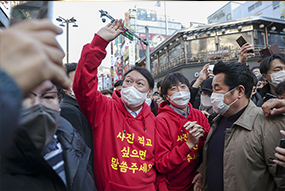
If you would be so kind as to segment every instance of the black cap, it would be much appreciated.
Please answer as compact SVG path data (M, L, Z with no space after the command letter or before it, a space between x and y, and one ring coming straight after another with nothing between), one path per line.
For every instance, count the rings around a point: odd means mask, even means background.
M203 84L201 88L203 90L207 90L213 92L212 87L212 82L213 78L207 78L203 83Z

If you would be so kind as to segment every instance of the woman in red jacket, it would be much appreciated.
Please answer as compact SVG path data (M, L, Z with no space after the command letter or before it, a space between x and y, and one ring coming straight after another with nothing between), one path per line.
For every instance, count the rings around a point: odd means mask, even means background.
M193 189L193 179L196 174L196 171L200 163L199 159L201 158L202 150L206 137L210 129L207 119L201 111L193 108L189 101L190 98L189 83L188 79L180 73L171 73L166 76L162 83L161 90L161 96L163 96L167 99L159 105L158 115L156 119L157 134L156 134L155 163L155 167L160 173L157 177L157 186L158 190L189 190Z

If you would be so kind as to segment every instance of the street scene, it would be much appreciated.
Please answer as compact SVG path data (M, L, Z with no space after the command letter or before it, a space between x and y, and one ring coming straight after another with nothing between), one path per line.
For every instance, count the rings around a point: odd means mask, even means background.
M0 186L0 190L20 190L121 191L185 191L285 191L285 1L0 1Z

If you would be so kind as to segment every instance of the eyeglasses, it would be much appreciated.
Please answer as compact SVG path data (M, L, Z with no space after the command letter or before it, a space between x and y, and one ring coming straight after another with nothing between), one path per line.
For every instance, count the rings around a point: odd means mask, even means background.
M36 97L39 97L40 103L45 106L48 107L55 106L53 105L58 104L58 92L54 91L55 92L47 92L43 94L37 94L33 92L30 92L27 98L24 99L22 103L25 108L29 108L35 105L36 103Z

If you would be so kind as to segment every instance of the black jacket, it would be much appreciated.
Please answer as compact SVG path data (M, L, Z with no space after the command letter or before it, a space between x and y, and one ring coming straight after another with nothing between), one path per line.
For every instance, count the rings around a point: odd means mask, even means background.
M266 85L265 85L261 88L257 89L257 90L262 97L262 98L265 97L266 93L271 93L270 88L270 86L268 82Z
M1 190L46 190L96 190L94 180L87 170L88 163L88 159L90 155L90 150L86 145L80 136L67 120L60 118L58 129L56 133L63 150L63 156L65 164L65 172L68 186L66 187L62 180L36 149L26 132L23 128L19 128L16 132L15 141L10 145L9 150L4 157L1 158L1 184L0 186Z
M251 100L255 103L256 106L261 107L263 104L263 97L259 94L261 93L257 92L252 96Z
M65 94L64 95L63 100L61 104L60 103L61 112L61 116L71 123L72 125L77 131L91 150L91 152L89 162L92 168L90 173L93 175L93 135L92 128L81 111L79 106L76 100Z
M68 186L68 190L91 191L96 190L93 175L91 167L89 163L89 158L91 153L91 149L86 145L84 141L78 133L72 126L68 121L61 117L58 128L56 134L61 145L63 150L63 158L65 163L65 167L66 181Z

